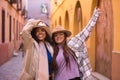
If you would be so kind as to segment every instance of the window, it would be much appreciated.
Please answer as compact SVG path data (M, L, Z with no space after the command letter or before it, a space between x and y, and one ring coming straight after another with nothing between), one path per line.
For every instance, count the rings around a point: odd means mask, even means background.
M18 40L18 19L16 22L16 40Z
M6 11L2 10L2 43L6 42L5 41L5 12Z
M47 5L43 4L41 4L41 11L43 14L47 14L48 12Z
M12 26L12 22L11 18L13 17L9 16L9 41L11 41L11 35L12 35L11 33L12 31L11 32L12 28L11 30Z

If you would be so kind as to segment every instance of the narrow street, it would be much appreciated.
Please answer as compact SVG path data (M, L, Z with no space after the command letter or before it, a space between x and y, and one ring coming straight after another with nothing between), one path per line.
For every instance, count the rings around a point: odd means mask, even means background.
M0 67L0 80L18 80L22 69L24 57L23 59L22 54L17 55L19 56L13 57L7 62L1 66Z
M23 50L26 51L27 47L31 47L30 42L37 44L35 43L41 41L39 42L45 41L49 42L50 40L51 48L51 49L46 52L49 54L56 53L57 48L54 48L54 43L55 43L59 40L54 40L53 32L56 27L61 26L61 28L64 28L63 32L67 30L67 32L70 32L71 36L64 36L66 40L63 41L66 42L71 39L71 41L70 46L71 44L75 44L74 45L70 47L75 48L74 54L75 53L79 54L81 59L80 64L84 67L80 68L81 72L85 75L82 80L88 76L89 76L87 80L120 80L120 9L120 0L0 0L0 80L19 80L23 66L25 58L26 57L22 57L22 53L21 53L17 56L13 56L14 51L16 54L19 50ZM39 61L40 60L36 58L41 56L36 55L37 54L42 54L42 47L40 47L40 52L36 51L38 50L34 48L30 54L34 55L34 51L36 53L32 60L32 57L29 61L33 64L32 66L34 66L38 67L37 69L44 71L42 72L48 73L48 72L47 65L49 69L51 67L47 62L49 62L49 58L52 59L47 53L47 55L48 61L47 61L42 58L43 60ZM37 39L37 33L44 30L45 34L42 40ZM69 57L67 58L66 53L62 59L60 56L60 58L61 62L63 58L63 61L64 61L68 60L71 64L71 60L69 61ZM63 51L65 50L65 52L60 52L61 53L69 52L69 49L63 48ZM76 77L76 74L75 76L71 75L71 71L70 74L65 74L68 78L69 79L68 75L72 78L71 76ZM99 16L94 14L98 9ZM41 65L45 65L44 69L41 68ZM91 72L89 72L92 67L92 73L92 75L88 75L91 74ZM41 30L37 30L38 27L43 27L39 29ZM30 19L35 19L35 21L33 20L33 23ZM56 61L56 64L59 63L60 61ZM52 51L52 47L56 50ZM41 76L43 77L43 74L38 74ZM63 76L60 76L60 79L64 77ZM61 41L59 44L63 43L61 39ZM58 53L57 55L55 54L55 55L57 59ZM46 29L42 28L46 26ZM39 37L42 37L41 33ZM27 37L29 37L27 42ZM79 71L74 71L75 73ZM90 66L91 64L91 68L89 68ZM30 69L28 68L28 70L32 70ZM88 73L87 75L84 73ZM67 79L63 79L61 80L65 80ZM30 23L26 23L29 22L30 20ZM74 40L72 39L77 38ZM37 65L40 65L40 66L36 66ZM53 44L51 44L52 41ZM29 67L31 68L31 65ZM96 18L93 17L95 16ZM56 31L58 30L57 28ZM35 37L36 39L33 38ZM36 48L39 46L35 47ZM87 65L88 67L85 66ZM26 71L29 72L31 71Z

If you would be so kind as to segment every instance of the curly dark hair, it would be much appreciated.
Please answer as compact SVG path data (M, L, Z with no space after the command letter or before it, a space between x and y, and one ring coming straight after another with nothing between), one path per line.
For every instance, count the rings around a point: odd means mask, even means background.
M37 29L41 27L35 27L37 28L33 28L31 32L32 38L34 38L34 40L36 40L39 44L39 40L36 35ZM46 36L45 41L49 42L52 46L53 44L52 38L48 35L48 34L45 29Z

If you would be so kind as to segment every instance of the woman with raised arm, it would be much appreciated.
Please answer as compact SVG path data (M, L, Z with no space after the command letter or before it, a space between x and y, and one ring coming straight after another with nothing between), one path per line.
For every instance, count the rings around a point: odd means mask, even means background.
M23 42L25 49L26 52L25 61L22 73L20 77L20 80L51 80L52 71L51 67L51 63L53 54L53 48L52 44L51 33L48 25L41 21L39 20L32 19L28 20L23 29L21 33L22 39L23 37Z
M100 13L99 10L100 9L95 9L92 17L86 27L74 37L69 40L69 42L67 42L67 38L71 35L71 32L67 30L66 30L61 26L56 26L53 30L52 34L52 38L55 43L54 48L53 63L52 63L55 80L89 80L92 70L88 56L87 48L85 43L87 40L98 18Z

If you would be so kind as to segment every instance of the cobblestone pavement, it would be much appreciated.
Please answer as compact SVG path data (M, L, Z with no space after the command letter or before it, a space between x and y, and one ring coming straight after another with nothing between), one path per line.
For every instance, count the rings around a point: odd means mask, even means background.
M18 80L22 70L24 58L23 59L22 54L21 52L18 56L14 57L13 57L7 62L1 66L0 67L0 80ZM100 80L98 79L93 76L92 76L87 80ZM102 78L101 80L103 80Z
M24 57L23 59L22 54L17 55L19 56L13 57L7 62L1 66L0 67L0 80L18 80L22 69Z

